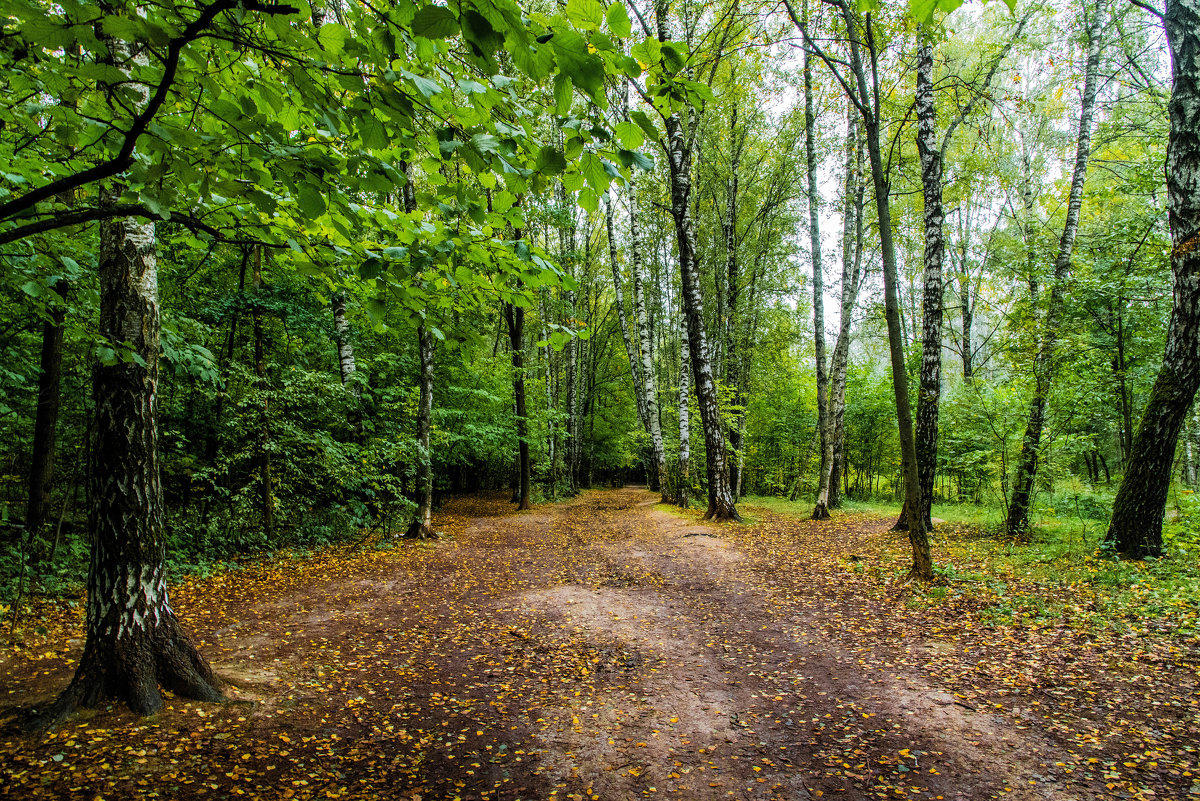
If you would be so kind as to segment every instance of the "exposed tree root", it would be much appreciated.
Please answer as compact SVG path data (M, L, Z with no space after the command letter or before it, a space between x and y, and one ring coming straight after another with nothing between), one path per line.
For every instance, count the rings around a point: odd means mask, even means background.
M30 710L23 727L31 731L45 731L60 724L80 708L94 708L110 700L122 701L137 715L150 715L159 711L164 703L160 687L187 699L213 702L225 700L209 664L182 632L174 618L169 618L151 631L117 638L90 634L76 673L68 687L46 708Z

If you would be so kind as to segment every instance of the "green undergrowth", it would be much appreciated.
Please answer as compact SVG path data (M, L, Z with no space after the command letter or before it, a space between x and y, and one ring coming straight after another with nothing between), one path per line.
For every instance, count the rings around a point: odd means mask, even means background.
M1051 497L1039 507L1033 534L1029 542L1013 542L1002 535L1000 510L970 505L935 505L932 515L938 519L931 536L936 579L926 586L914 586L905 602L909 607L967 615L986 625L1059 625L1133 633L1155 633L1193 637L1200 633L1200 499L1190 492L1173 492L1164 533L1166 554L1162 559L1126 560L1102 547L1108 508L1104 497ZM848 554L841 561L849 570L877 580L881 586L905 575L911 560L906 537L898 534L879 539L877 550L866 558ZM812 510L811 502L754 496L742 503L796 519L808 519ZM899 504L847 503L833 517L854 513L887 518L898 516Z

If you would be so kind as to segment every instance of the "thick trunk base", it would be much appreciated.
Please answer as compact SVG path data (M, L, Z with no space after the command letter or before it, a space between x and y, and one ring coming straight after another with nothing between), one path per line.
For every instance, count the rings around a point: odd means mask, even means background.
M405 532L403 536L404 539L424 540L437 539L439 535L429 526L418 520L414 520Z
M80 708L93 708L111 700L123 702L137 715L150 715L159 711L163 704L161 688L188 699L213 702L225 700L210 666L193 645L172 617L151 630L114 639L110 637L90 637L76 673L70 684L47 708L32 711L27 721L27 729L43 731L59 724Z
M725 521L730 520L738 522L743 521L735 506L732 502L717 502L709 506L703 519L717 521Z
M813 520L827 520L831 518L827 505L823 503L817 503L812 513L811 518Z

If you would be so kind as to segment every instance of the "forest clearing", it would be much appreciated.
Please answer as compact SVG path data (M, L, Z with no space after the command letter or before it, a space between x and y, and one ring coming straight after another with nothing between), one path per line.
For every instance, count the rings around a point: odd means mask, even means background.
M0 0L0 795L20 797L559 799L693 798L1200 799L1197 652L1200 625L1200 0Z
M449 535L443 540L278 559L182 584L172 597L227 688L230 703L217 706L174 699L152 720L109 709L79 716L41 740L3 739L2 795L13 798L246 798L603 799L1015 798L1022 799L1184 798L1198 793L1198 648L1165 635L1084 622L1091 599L1084 585L1061 590L1062 613L984 625L984 612L1002 598L962 582L947 582L948 597L930 602L884 578L904 568L902 542L885 519L855 513L815 523L753 507L751 525L714 525L655 504L654 494L633 488L590 491L571 501L515 514L502 497L455 500L434 522ZM4 699L51 698L71 676L82 629L78 608L15 650L9 638L2 654ZM1038 586L1010 575L1005 597L1040 597Z

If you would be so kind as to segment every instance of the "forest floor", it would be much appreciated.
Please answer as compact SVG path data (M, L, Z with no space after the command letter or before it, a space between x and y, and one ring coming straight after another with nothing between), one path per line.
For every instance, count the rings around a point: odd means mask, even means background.
M216 705L171 700L159 715L142 720L119 708L85 712L47 735L0 735L0 798L157 798L620 799L667 797L694 799L927 798L986 799L1200 798L1200 692L1196 642L1168 632L1130 633L1062 620L983 625L983 607L969 592L932 605L902 582L904 544L883 519L849 513L819 524L751 508L752 525L713 525L659 505L645 489L590 491L573 500L518 513L500 496L457 499L434 520L444 539L266 561L175 587L172 603L226 683L232 704ZM10 633L0 649L0 702L9 710L44 702L67 683L80 649L81 609L47 605L37 627Z

